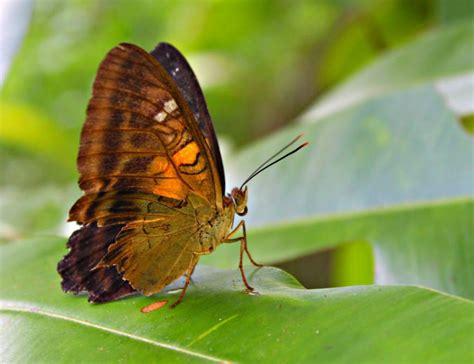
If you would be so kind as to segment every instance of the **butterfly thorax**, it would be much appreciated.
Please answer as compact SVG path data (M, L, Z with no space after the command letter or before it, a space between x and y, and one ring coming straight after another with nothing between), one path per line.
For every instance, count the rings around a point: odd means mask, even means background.
M231 199L225 195L224 200L223 209L219 211L208 204L203 202L203 199L198 195L191 193L188 198L189 201L195 209L199 234L200 250L198 253L203 254L208 254L214 251L219 244L226 238L233 224L235 209Z
M197 218L199 227L200 241L203 254L208 254L214 251L216 247L226 239L232 227L236 213L240 216L247 214L247 204L248 192L247 188L241 189L236 187L227 195L223 197L223 208L219 210L212 208L206 203L199 205L200 206L197 210ZM197 207L198 201L193 202L197 196L193 194L189 197L191 203Z

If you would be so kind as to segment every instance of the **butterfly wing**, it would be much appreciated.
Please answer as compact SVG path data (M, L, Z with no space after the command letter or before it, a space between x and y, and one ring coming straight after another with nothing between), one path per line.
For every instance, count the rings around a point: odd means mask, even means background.
M206 141L210 147L215 164L219 174L222 191L225 191L225 174L218 142L202 91L196 77L189 64L181 53L171 45L167 43L160 43L150 54L156 58L160 63L174 79L179 89L189 105Z
M110 244L114 243L117 236L124 225L112 225L104 227L99 227L94 223L84 226L73 233L69 240L68 245L70 252L58 263L58 271L63 279L61 284L64 291L78 293L84 291L89 291L89 302L105 302L132 294L136 291L126 280L122 279L122 275L113 267L105 267L97 269L93 269L107 252Z
M134 45L122 44L110 51L100 66L94 85L92 98L89 103L86 122L82 132L78 163L80 175L79 183L85 194L70 210L70 220L86 225L70 238L71 253L60 262L63 285L73 287L73 291L88 290L92 298L94 291L84 282L98 271L117 285L125 279L132 285L121 291L110 292L101 300L116 299L136 288L147 293L155 292L184 273L200 242L197 232L197 208L188 197L191 196L207 209L222 209L223 192L219 164L216 159L212 140L204 136L191 108L177 84L162 65L152 56ZM103 242L91 237L90 230L98 235L109 226L122 226L113 241L106 244L107 252L103 250ZM89 260L75 275L66 273L74 271L72 261ZM84 257L86 251L95 258ZM99 263L96 257L103 252ZM108 241L112 233L107 231Z
M221 208L223 195L218 171L209 147L203 137L190 109L173 80L159 62L141 48L128 44L122 44L110 51L100 66L94 85L92 98L89 103L86 120L81 136L81 142L78 160L80 179L79 183L86 195L128 190L154 194L180 200L184 199L190 191L200 194L212 205Z
M210 218L212 212L207 203L201 196L191 193L180 208L167 208L161 203L155 203L150 208L155 217L145 221L136 221L129 223L122 229L115 242L109 247L108 251L96 268L103 269L114 265L119 273L123 273L125 279L131 283L134 288L140 290L143 294L148 295L158 292L164 287L180 277L184 272L190 268L191 263L197 262L198 257L195 253L201 252L203 248L199 230L198 220L202 218L202 214L207 212ZM157 218L160 214L162 218Z
M156 195L126 191L103 194L92 199L95 206L93 222L86 225L72 235L67 246L72 250L59 264L58 269L63 278L62 286L65 291L79 292L86 289L90 295L90 302L104 302L127 295L139 290L145 294L155 293L182 275L189 267L192 260L196 258L195 252L202 252L198 221L207 212L209 219L213 210L202 196L191 192L185 200L180 201Z

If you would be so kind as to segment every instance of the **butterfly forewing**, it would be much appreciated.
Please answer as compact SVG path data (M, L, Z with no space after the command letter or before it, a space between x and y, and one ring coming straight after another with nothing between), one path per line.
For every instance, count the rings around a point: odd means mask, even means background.
M160 43L150 54L155 57L173 78L181 93L190 107L202 133L206 141L211 148L212 156L219 174L220 182L222 191L225 191L225 174L218 142L203 94L195 75L186 59L178 50L168 43Z
M162 196L182 201L190 191L194 191L208 200L211 205L220 205L222 193L216 179L218 174L207 144L200 140L197 123L186 102L180 94L172 79L154 58L136 46L123 44L109 52L98 71L87 113L87 119L82 132L78 164L80 175L80 185L87 195L100 194L119 191L134 191ZM71 220L76 220L77 215L94 216L92 212L86 213L84 209L92 207L82 203L75 206L71 212Z

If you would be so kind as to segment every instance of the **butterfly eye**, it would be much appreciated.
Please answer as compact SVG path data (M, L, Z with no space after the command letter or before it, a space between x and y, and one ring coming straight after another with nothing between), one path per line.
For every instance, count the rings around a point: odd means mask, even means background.
M244 210L241 212L236 211L239 216L245 216L247 214L248 210L247 206L245 206Z

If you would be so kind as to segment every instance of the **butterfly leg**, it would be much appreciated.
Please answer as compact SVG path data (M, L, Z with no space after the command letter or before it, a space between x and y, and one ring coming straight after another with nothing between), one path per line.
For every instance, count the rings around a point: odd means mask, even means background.
M251 263L255 266L259 267L263 267L263 265L256 262L255 261L251 255L248 249L247 240L246 228L245 221L241 220L237 226L229 233L226 239L227 240L231 238L239 229L241 226L242 228L243 234L243 238L245 242L244 245L244 250L246 253Z
M254 288L250 286L245 275L243 264L243 258L244 252L246 252L250 260L253 264L257 266L261 266L253 260L248 250L247 245L247 238L246 234L245 223L243 219L236 227L233 231L230 232L227 237L223 242L227 243L231 243L240 241L240 251L239 270L240 270L243 282L248 291L254 291ZM236 238L231 238L238 230L241 226L243 230L243 236Z
M243 266L243 254L245 250L245 237L241 237L237 238L226 239L222 242L227 243L231 243L240 241L240 254L239 265L239 269L241 273L242 279L245 286L248 291L254 291L254 287L250 286L245 275L245 274Z
M253 287L249 285L248 281L247 281L243 266L243 254L245 250L246 244L246 238L245 236L238 239L240 239L240 251L239 268L244 284L248 291L254 291L254 289Z
M251 263L255 266L259 267L263 267L263 265L255 262L248 249L247 238L245 221L243 220L241 221L245 243L244 249Z
M197 263L195 264L194 265L191 271L186 273L186 276L190 275L189 276L190 282L194 284L194 282L192 278L192 276L197 265Z
M198 262L199 256L195 255L191 262L189 267L187 271L185 284L178 298L170 307L170 308L174 308L181 302L184 297L188 287L190 283L191 276Z

